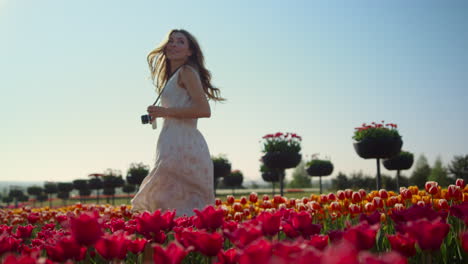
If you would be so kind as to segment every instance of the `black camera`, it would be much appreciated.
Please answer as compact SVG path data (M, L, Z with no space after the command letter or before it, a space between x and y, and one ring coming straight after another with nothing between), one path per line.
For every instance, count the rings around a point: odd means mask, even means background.
M142 114L141 119L142 124L149 124L151 120L151 119L150 115L143 115Z

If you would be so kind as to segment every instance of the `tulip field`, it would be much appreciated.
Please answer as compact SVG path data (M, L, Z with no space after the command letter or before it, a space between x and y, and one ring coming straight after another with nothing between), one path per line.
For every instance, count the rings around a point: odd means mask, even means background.
M387 263L391 264L410 263L468 263L468 188L462 179L447 188L442 188L435 182L427 182L423 190L413 186L400 189L399 193L383 190L367 192L363 190L342 190L332 193L296 198L288 198L277 195L259 197L256 193L240 197L228 196L224 199L216 199L215 204L194 211L194 216L175 217L175 211L132 212L129 205L113 206L108 205L80 204L58 208L34 208L0 209L0 263L162 263L166 264L187 263L247 264L318 263Z

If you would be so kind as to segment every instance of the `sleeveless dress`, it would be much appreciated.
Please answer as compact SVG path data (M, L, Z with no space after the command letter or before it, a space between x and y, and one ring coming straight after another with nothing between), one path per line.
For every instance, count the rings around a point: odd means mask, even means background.
M207 144L203 136L197 128L197 118L173 118L165 117L156 148L156 159L154 167L144 179L137 193L131 201L133 212L149 211L151 213L158 209L165 210L171 210L176 209L176 216L194 216L193 208L201 209L210 204L214 204L213 165ZM174 107L181 108L190 106L192 102L187 90L178 86L178 77L181 66L168 81L161 97L161 106L166 107ZM199 79L199 73L190 66L184 66L195 72Z

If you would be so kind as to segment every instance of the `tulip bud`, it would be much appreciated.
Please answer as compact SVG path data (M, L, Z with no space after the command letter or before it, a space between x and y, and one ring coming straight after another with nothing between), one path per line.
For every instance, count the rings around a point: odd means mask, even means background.
M358 205L354 204L350 204L349 207L349 212L354 215L357 214L359 214L361 211L360 207Z
M227 204L232 205L235 201L235 200L234 196L230 195L227 195Z
M338 192L337 190L337 195L339 200L344 200L346 197L344 191L340 190Z
M427 181L425 184L425 188L426 192L430 193L430 188L435 186L436 188L438 185L438 183L434 181Z
M248 202L246 197L244 196L243 195L240 199L240 203L243 205L247 204L247 202Z
M310 200L306 197L304 197L301 199L303 204L307 204L309 201Z
M283 203L283 199L281 195L275 195L273 198L274 205L275 204L279 204Z
M420 199L417 203L418 206L423 207L425 206L425 202L421 200Z
M358 203L362 201L362 198L360 193L358 192L353 192L352 197L352 202L354 203Z
M462 196L462 192L461 191L460 186L456 185L449 185L447 191L447 198L452 200L453 199L457 200L461 200Z
M249 201L252 203L256 203L258 201L258 197L257 193L253 192L249 195Z
M405 200L411 200L412 196L412 195L411 191L407 189L404 189L400 191L402 199Z
M444 210L448 210L449 209L449 205L446 199L439 199L438 204L439 207Z
M379 208L383 208L384 204L383 205L383 201L379 196L378 198L377 196L373 198L372 202L374 206L376 209Z
M239 212L243 211L243 207L239 202L235 202L232 206L232 207L234 211Z
M428 193L432 195L433 195L437 194L439 190L436 185L432 185L434 186L429 187L429 189Z
M262 201L266 201L270 200L269 196L265 194L264 194L262 199L264 200Z
M361 196L361 200L365 199L365 198L367 194L365 190L363 189L359 189L359 191L358 191Z
M379 193L379 197L383 199L387 199L389 197L388 192L384 189L380 189L378 193Z
M465 179L460 179L460 178L456 180L456 185L460 187L462 189L464 189L466 185L465 181L463 180Z
M373 203L367 202L364 207L365 211L370 213L375 211L375 205L374 207Z
M222 205L222 200L218 198L216 198L215 201L215 205L218 206Z
M337 198L335 194L333 193L329 193L327 198L328 198L329 201L335 201Z
M323 203L327 203L328 202L328 198L327 195L323 194L321 195L320 196L320 202Z
M335 201L329 204L331 205L329 206L330 210L335 211L339 211L341 210L341 206L339 202Z
M345 196L347 199L351 199L351 198L353 191L350 189L345 189Z

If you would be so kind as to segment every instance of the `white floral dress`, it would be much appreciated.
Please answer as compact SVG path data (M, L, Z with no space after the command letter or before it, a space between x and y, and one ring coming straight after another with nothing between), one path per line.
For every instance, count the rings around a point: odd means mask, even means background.
M207 205L214 203L213 176L213 165L207 144L203 136L197 128L197 119L165 118L156 148L156 159L154 167L143 181L136 195L131 201L133 211L148 211L153 212L158 209L176 209L176 216L188 215L194 215L193 209L197 208L202 209ZM166 107L189 107L192 102L187 90L178 85L179 68L168 81L165 89L161 97L161 106ZM194 71L198 77L198 72L190 66L184 66Z

